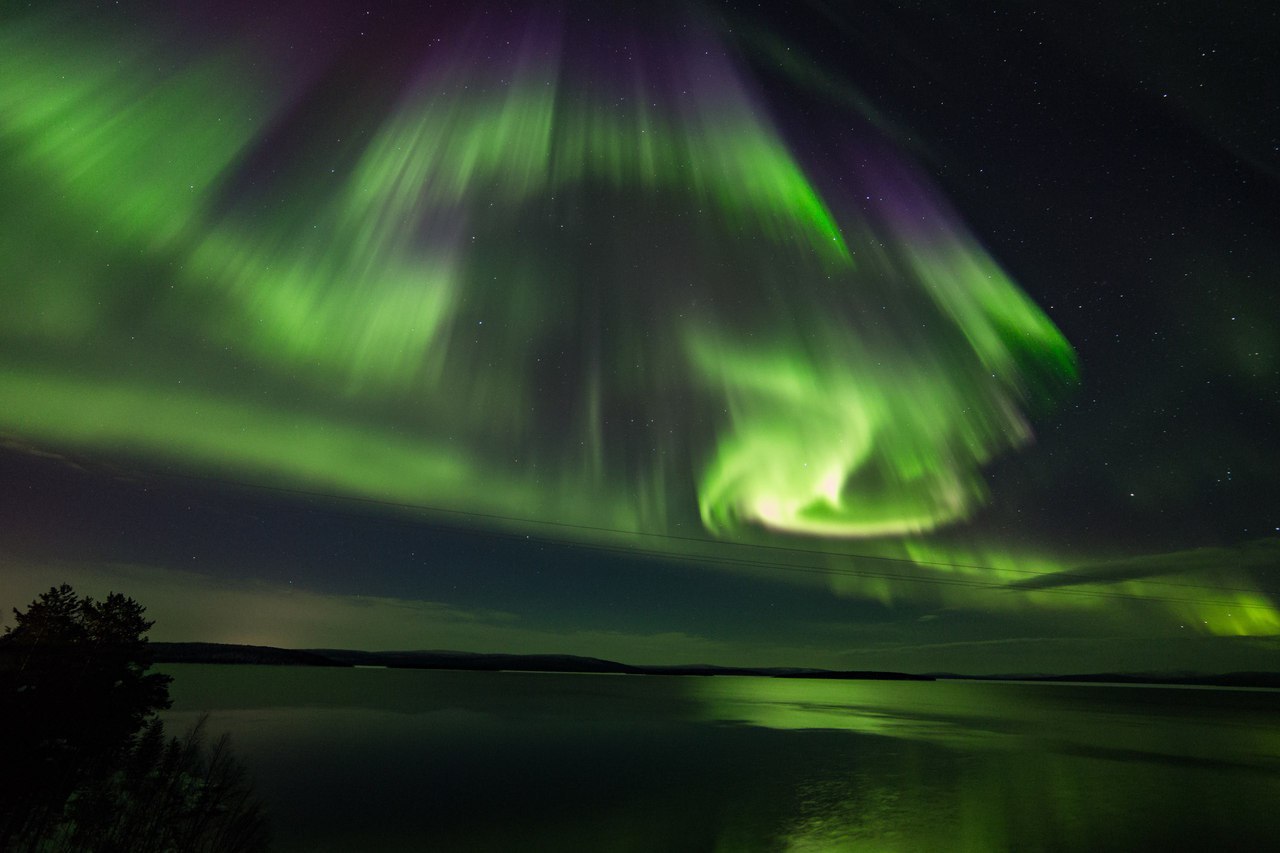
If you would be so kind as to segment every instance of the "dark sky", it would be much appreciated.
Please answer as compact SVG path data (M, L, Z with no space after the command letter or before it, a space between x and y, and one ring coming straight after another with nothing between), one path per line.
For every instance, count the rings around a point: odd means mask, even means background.
M939 3L657 5L401 4L139 4L126 9L82 2L7 8L0 20L0 373L0 606L18 606L63 579L94 595L123 590L150 607L156 638L300 646L582 653L640 663L699 662L982 672L1273 669L1280 646L1280 463L1274 438L1280 409L1280 119L1273 94L1277 13L1267 5Z

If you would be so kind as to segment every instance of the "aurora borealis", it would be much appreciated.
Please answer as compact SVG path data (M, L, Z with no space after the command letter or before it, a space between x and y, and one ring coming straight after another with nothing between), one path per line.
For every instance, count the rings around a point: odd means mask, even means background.
M0 433L5 440L4 594L22 598L54 572L139 581L138 599L186 584L236 599L234 625L177 615L227 641L418 648L539 645L620 657L834 662L893 641L903 648L1025 641L1159 647L1162 641L1268 643L1277 633L1274 450L1266 436L1277 407L1275 312L1267 215L1245 189L1201 213L1163 182L1118 187L1082 177L1094 146L1160 159L1108 112L1090 130L1068 122L1097 109L1088 95L1046 117L1000 89L983 62L968 85L941 74L961 66L936 33L906 40L914 11L875 6L854 17L813 6L789 23L727 7L519 4L440 9L334 3L260 10L199 2L121 10L74 3L3 12L0 33ZM1239 153L1255 143L1246 133L1206 143L1198 112L1160 117L1180 156L1214 176L1229 166L1275 183ZM375 638L315 632L354 598L373 602L400 627ZM316 617L277 631L246 602L306 597ZM951 136L929 133L970 97L1002 105ZM1188 239L1155 247L1142 241L1182 215ZM1181 413L1175 438L1137 438L1151 427ZM1146 355L1100 344L1109 337L1148 341ZM1230 497L1203 490L1222 475L1242 486ZM1016 38L972 24L992 48ZM950 94L912 99L923 78ZM985 166L966 158L991 143Z

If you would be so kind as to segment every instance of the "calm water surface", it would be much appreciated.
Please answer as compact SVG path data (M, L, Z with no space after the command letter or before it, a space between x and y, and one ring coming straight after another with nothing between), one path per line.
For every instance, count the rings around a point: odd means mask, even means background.
M277 849L284 851L842 851L1275 850L1280 833L1280 692L960 682L842 682L722 677L646 677L166 664L174 680L168 724L180 730L208 710L211 732L228 732L272 812Z

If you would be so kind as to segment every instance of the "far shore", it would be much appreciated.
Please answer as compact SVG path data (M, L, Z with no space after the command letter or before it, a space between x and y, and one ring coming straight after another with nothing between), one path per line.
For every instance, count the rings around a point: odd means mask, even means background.
M706 664L682 665L636 665L586 656L497 654L434 650L412 651L372 651L337 649L287 649L265 646L194 642L152 642L150 646L156 663L186 663L333 667L380 669L413 669L570 674L676 676L736 676L810 679L920 681L955 680L1109 685L1255 688L1280 689L1280 672L1191 673L963 674L941 672L920 674L885 671L845 671L795 667L735 667Z

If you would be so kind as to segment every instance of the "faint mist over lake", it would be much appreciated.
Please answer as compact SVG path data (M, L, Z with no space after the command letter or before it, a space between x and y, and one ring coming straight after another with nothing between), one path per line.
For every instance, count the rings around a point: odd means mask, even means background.
M273 815L277 850L660 851L979 851L1272 849L1280 830L1280 691L1259 691L965 682L818 681L731 677L652 677L174 664L160 668L175 677L169 721L181 726L208 710L212 732L228 731Z

